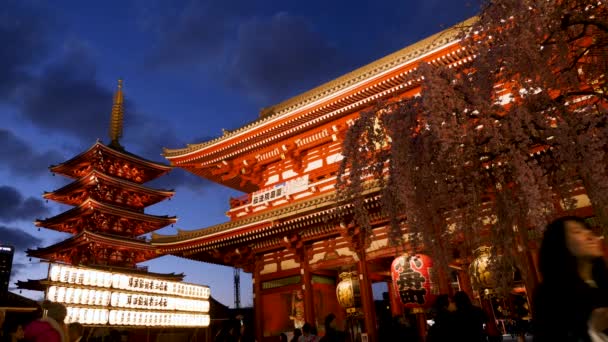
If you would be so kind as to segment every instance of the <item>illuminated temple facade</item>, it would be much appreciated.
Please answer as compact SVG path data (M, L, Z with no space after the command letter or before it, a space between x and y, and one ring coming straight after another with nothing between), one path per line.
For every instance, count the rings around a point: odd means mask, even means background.
M348 128L361 112L373 107L378 100L393 100L415 96L420 93L419 81L412 75L422 61L435 65L460 67L472 61L474 53L461 46L459 39L460 28L455 27L439 33L316 88L263 111L258 119L234 131L227 131L219 138L178 149L166 149L163 154L173 166L182 168L196 175L245 193L241 198L230 198L229 221L213 226L191 231L179 230L176 235L153 234L152 244L159 248L160 252L206 262L236 267L252 274L257 341L275 341L280 333L290 331L306 322L314 324L322 336L324 316L335 313L340 321L345 321L352 312L339 305L335 289L340 286L340 274L347 272L359 280L360 301L354 305L360 314L363 331L371 342L378 341L375 309L371 284L379 282L388 283L391 315L417 311L405 308L391 283L391 263L406 251L388 244L388 221L380 214L379 188L366 189L366 204L371 216L373 235L368 239L359 227L344 222L352 222L352 212L347 208L337 211L335 184L341 158L342 143ZM473 298L478 296L471 287L468 271L470 261L453 259L453 273L442 276L436 290L445 293L455 290L465 290ZM528 274L535 278L535 262L536 246L531 245L526 252L529 256ZM519 284L519 292L535 287L534 279L524 279ZM491 313L490 303L484 302L484 309ZM588 201L578 199L581 206L589 206Z

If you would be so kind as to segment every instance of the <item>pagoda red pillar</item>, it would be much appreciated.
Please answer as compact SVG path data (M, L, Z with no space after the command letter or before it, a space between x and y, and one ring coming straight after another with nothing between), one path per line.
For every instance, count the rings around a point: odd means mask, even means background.
M263 260L259 255L254 258L253 285L253 291L255 326L255 331L256 341L263 341L263 319L262 294L261 295L262 286L260 276L260 271L262 270L262 266Z
M368 333L368 341L373 342L378 342L377 335L375 308L371 284L371 281L368 276L368 267L364 251L360 251L359 256L358 267L360 286L362 306L367 335Z

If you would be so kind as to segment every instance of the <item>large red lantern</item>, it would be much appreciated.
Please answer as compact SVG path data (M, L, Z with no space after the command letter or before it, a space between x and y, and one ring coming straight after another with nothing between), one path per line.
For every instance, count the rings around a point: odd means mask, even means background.
M432 260L429 256L421 254L410 255L405 254L396 258L391 265L391 269L392 283L395 293L398 293L402 304L406 307L413 308L428 307L434 302L434 296L431 291L432 287L431 275L432 269Z

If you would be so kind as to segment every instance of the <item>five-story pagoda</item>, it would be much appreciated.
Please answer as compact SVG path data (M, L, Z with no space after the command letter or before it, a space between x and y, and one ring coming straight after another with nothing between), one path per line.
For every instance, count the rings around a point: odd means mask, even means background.
M127 152L118 141L122 135L123 105L122 81L119 81L112 109L110 131L110 143L106 145L99 141L86 151L67 161L49 168L53 172L76 180L61 188L44 194L44 198L75 207L50 218L36 221L36 226L74 234L70 238L48 247L28 251L28 255L50 261L93 267L137 269L136 264L157 257L155 249L140 236L162 228L177 221L176 217L158 216L143 213L146 207L171 197L175 192L149 188L142 185L169 172L171 167L143 159Z
M144 212L145 208L173 196L174 191L153 189L142 185L167 173L171 167L143 159L126 151L119 141L122 135L124 104L122 81L119 80L111 113L110 134L110 143L106 145L98 141L86 151L67 161L49 168L52 172L73 179L71 183L52 192L45 192L44 198L74 207L53 217L35 221L36 226L73 234L69 238L50 246L27 251L28 256L42 259L50 263L48 279L18 282L18 288L45 291L45 299L65 303L68 309L66 323L76 321L91 326L97 326L196 327L208 326L210 322L209 311L210 289L206 286L182 283L184 274L164 274L152 273L136 264L161 256L157 248L147 241L145 235L177 221L176 217L151 215Z

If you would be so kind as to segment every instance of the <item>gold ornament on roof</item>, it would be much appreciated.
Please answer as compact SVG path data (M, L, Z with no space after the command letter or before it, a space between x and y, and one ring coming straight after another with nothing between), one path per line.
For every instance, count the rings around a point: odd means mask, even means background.
M122 84L123 80L119 78L117 89L114 95L112 110L111 114L110 129L110 146L120 148L122 148L119 141L123 134L123 128L124 106L124 98L122 90Z

